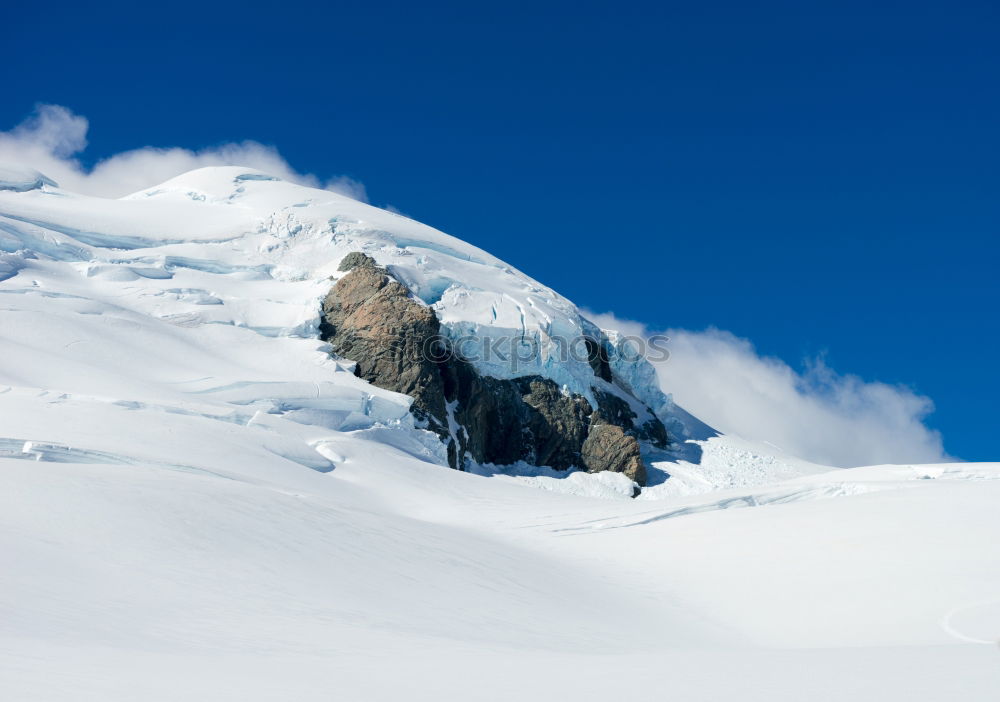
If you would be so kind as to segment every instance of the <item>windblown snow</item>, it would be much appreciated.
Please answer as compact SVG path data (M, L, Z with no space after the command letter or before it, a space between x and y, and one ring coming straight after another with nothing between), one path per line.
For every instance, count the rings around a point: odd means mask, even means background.
M63 191L43 175L20 168L0 171L0 697L13 700L419 700L476 699L992 700L1000 689L1000 463L832 469L702 427L657 388L652 368L641 361L614 370L675 431L672 450L648 452L652 479L638 500L622 475L565 473L523 466L477 466L473 474L449 470L439 438L414 426L407 397L362 382L318 340L319 303L347 252L365 250L435 309L448 336L514 340L540 353L478 359L480 371L500 377L538 373L586 396L592 374L585 361L559 360L552 339L595 332L570 301L481 250L424 225L333 193L290 184L249 169L210 167L120 200L89 198Z

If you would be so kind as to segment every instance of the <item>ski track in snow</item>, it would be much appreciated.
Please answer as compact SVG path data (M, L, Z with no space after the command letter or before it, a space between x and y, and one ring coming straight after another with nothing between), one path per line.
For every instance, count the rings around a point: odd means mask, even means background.
M13 700L350 699L598 700L673 697L688 700L889 700L992 699L1000 688L1000 608L995 597L1000 583L1000 464L901 465L832 470L732 436L710 436L649 453L651 484L633 501L630 481L614 474L561 473L527 466L473 466L474 474L448 470L443 443L412 424L409 398L365 384L317 338L319 304L347 251L363 250L391 269L438 313L447 331L540 340L583 332L587 325L570 302L479 249L413 221L328 192L308 190L243 168L199 170L119 201L65 194L38 173L0 171L0 529L0 697ZM590 369L554 363L544 354L533 371L581 393ZM614 369L633 388L648 383L650 368L636 365ZM675 409L657 390L641 398L659 411Z

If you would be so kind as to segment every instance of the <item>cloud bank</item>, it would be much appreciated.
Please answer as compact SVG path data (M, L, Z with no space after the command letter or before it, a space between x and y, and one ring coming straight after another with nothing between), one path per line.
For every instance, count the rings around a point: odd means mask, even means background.
M661 386L681 406L719 431L757 441L766 441L791 454L816 463L841 467L888 463L927 463L951 460L944 451L941 436L923 422L933 409L933 401L902 386L866 381L854 375L838 374L819 359L809 360L801 373L779 359L758 355L750 341L713 328L701 332L673 329L662 332L669 337L670 360L656 364ZM619 319L611 314L587 314L601 328L618 330L625 334L648 337L652 331L638 323Z
M63 106L43 104L37 106L34 113L10 131L0 132L0 163L30 167L48 176L66 190L94 196L116 198L151 187L193 169L209 166L245 166L261 170L280 178L312 187L319 187L367 202L364 185L344 176L325 181L311 174L303 174L294 170L275 148L252 141L225 144L197 151L178 147L166 148L145 147L120 153L98 162L91 170L84 167L76 157L84 151L87 145L88 120Z

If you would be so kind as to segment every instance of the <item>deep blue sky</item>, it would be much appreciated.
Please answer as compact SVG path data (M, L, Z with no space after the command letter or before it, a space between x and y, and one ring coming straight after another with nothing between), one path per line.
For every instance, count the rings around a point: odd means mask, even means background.
M933 398L938 408L929 423L943 432L947 451L966 459L998 460L1000 377L995 364L1000 336L1000 243L1000 14L996 1L916 2L451 3L95 4L12 3L3 13L5 61L0 64L0 129L9 129L41 102L63 104L92 121L87 162L144 145L199 147L248 138L275 145L297 170L325 176L346 173L366 184L370 198L482 246L585 306L663 327L720 327L752 339L760 350L800 367L803 359L821 352L836 370L909 386Z

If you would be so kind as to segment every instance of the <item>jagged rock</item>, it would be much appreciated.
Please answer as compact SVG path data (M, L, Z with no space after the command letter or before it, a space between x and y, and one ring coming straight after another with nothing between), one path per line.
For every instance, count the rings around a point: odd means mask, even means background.
M636 416L626 401L608 392L596 390L594 392L598 405L593 418L594 423L609 424L620 426L628 430L632 430Z
M620 427L607 424L591 425L587 438L584 442L581 450L583 467L589 472L609 471L622 473L641 486L646 483L646 470L641 458L639 442L635 437L628 434Z
M508 464L523 461L535 465L545 465L561 470L580 465L580 449L586 436L591 408L586 399L578 395L564 395L553 381L536 376L513 379L499 379L479 375L472 366L462 361L453 361L445 391L449 401L458 400L454 419L464 428L460 436L461 449L479 463Z
M519 379L516 381L522 392L522 400L532 410L528 412L528 429L534 440L534 465L548 465L560 470L580 465L580 449L586 436L592 409L586 399L579 395L563 394L554 381L537 377Z
M595 411L583 396L564 392L554 381L539 376L505 379L482 376L469 362L441 353L440 323L433 310L415 299L407 288L368 255L353 251L340 262L340 270L346 272L327 294L322 307L321 334L337 354L356 362L355 374L379 387L413 396L412 412L448 443L448 462L461 469L468 454L477 462L505 465L520 461L561 470L577 467L592 471L619 471L642 486L646 479L638 438L666 446L667 436L663 425L654 418L636 426L636 414L624 399L604 390L593 389L599 407ZM614 382L605 349L599 341L585 338L594 378ZM455 409L450 422L447 407Z
M667 448L669 441L669 436L665 426L659 419L654 416L653 418L633 429L633 435L639 439L648 441L659 448Z
M361 253L348 255L340 266L347 264L350 271L335 284L324 300L321 334L338 355L356 362L355 374L379 387L406 394L414 398L413 409L415 415L427 421L430 428L443 436L448 436L442 377L436 363L425 352L439 336L440 325L433 311L410 297L408 289L392 277L369 257Z
M344 272L352 270L353 268L361 266L366 267L378 267L376 262L373 258L362 252L350 252L342 259L338 267L338 271Z
M594 394L599 406L593 417L593 423L605 423L622 427L626 432L640 439L649 441L659 448L665 448L668 443L668 436L665 427L659 419L652 417L640 425L636 425L637 416L626 401L610 393L594 389Z
M526 458L525 449L526 444L522 416L520 395L513 383L491 377L479 375L471 365L461 360L453 360L445 369L445 382L446 396L449 402L457 401L455 419L462 428L459 435L459 455L463 457L468 454L479 463L511 464Z

